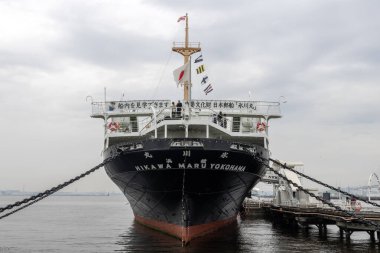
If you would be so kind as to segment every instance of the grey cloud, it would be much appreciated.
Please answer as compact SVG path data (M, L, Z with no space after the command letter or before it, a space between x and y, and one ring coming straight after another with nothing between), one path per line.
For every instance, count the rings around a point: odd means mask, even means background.
M166 41L161 40L158 38L147 37L132 33L115 29L111 30L98 30L94 27L83 27L77 28L73 27L67 30L70 31L67 38L61 46L61 50L67 54L66 56L76 59L86 61L92 64L102 66L108 68L114 68L137 67L138 64L157 61L167 54L167 52L170 47Z
M374 168L379 163L376 144L366 140L378 138L377 130L379 126L380 102L378 85L380 80L379 67L380 19L377 13L380 6L378 1L298 1L291 1L216 1L143 1L147 5L157 9L157 15L153 18L140 13L147 22L156 22L162 18L161 11L178 12L178 16L189 12L191 20L190 36L192 41L201 41L207 70L214 87L214 92L207 97L211 99L247 99L250 90L255 100L275 100L284 95L288 102L282 105L283 119L271 122L271 145L274 156L283 159L303 160L313 172L324 177L331 163L340 171L355 171L354 160L366 160L366 167ZM58 38L36 44L4 48L0 45L0 102L6 119L15 123L17 129L8 129L4 124L0 131L6 144L0 147L4 154L17 152L21 142L28 143L28 162L18 161L16 165L8 157L3 161L6 174L12 175L12 170L34 167L38 173L46 175L55 173L47 170L56 165L61 172L68 166L73 175L77 172L75 168L91 165L100 158L99 154L102 146L102 122L89 119L90 107L83 99L88 95L93 95L95 99L102 99L103 86L109 86L109 98L119 99L121 91L125 91L128 98L156 98L176 98L182 95L172 82L171 70L182 61L180 56L173 56L165 71L161 85L143 83L141 69L152 65L162 66L170 52L171 42L163 37L128 31L109 16L101 16L103 10L98 2L61 1L47 14L54 24ZM40 168L38 155L44 152L53 158L45 160L46 168ZM356 154L355 145L368 146L369 154ZM356 137L348 141L344 140L365 130L367 139ZM202 99L202 90L194 83L194 91ZM74 158L65 165L65 161L59 154ZM360 184L360 179L352 177L346 181ZM69 67L85 70L85 74L79 74ZM108 2L110 7L120 2ZM173 26L182 25L177 23L174 17ZM352 159L352 153L360 156ZM335 154L342 160L336 161ZM83 85L89 82L93 85Z

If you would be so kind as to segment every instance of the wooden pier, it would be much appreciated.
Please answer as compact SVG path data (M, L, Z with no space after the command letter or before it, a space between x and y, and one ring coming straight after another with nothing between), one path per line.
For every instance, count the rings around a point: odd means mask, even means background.
M320 233L326 233L327 225L335 225L339 227L341 238L345 236L348 241L352 233L358 231L366 232L370 235L371 241L375 242L375 233L377 234L377 238L380 244L380 232L376 226L363 224L358 218L351 217L339 211L325 207L318 207L315 205L292 207L294 206L281 206L275 205L269 202L255 201L249 200L244 202L243 206L244 208L244 214L247 216L262 214L271 219L273 223L296 228L300 226L303 227L307 227L310 225L314 225L318 227ZM356 214L357 216L366 220L371 221L380 225L380 212L368 211L361 211Z

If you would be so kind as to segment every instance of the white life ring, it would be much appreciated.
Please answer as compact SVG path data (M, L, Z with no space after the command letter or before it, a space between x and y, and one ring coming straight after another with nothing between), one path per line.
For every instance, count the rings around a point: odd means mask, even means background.
M266 125L263 121L262 123L258 122L257 125L256 129L260 132L265 131L266 127Z
M108 124L108 128L111 132L116 131L120 128L120 124L117 122L111 122Z

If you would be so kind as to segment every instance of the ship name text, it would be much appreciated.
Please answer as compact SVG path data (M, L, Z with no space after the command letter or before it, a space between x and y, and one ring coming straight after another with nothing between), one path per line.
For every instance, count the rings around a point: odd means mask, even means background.
M167 164L154 164L136 165L135 167L136 171L161 170L159 169L173 169L171 168L178 169L202 169L221 170L232 171L236 171L240 172L245 171L246 167L247 166L230 164L208 163L210 164L204 163L179 163L175 166L169 163L165 163Z

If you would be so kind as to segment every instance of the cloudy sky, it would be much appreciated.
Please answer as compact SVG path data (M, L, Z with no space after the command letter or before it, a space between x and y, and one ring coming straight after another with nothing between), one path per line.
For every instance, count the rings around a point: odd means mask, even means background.
M206 66L215 90L207 99L248 99L249 90L254 100L278 101L282 95L287 102L281 105L284 118L270 122L271 152L276 159L305 162L304 172L329 183L340 186L367 184L370 173L380 171L380 17L378 13L380 2L376 0L291 0L221 1L169 1L157 0L133 1L17 0L0 0L0 108L1 112L0 137L0 190L11 189L38 191L51 187L79 174L100 162L103 136L101 120L89 118L91 107L85 99L89 94L96 100L103 100L103 87L107 87L107 98L119 100L123 91L127 99L177 99L183 96L172 80L172 70L182 64L182 57L171 52L172 41L182 41L184 24L175 22L179 16L190 13L190 40L201 42ZM70 187L67 191L118 191L102 170ZM193 86L194 98L205 98L199 87Z

